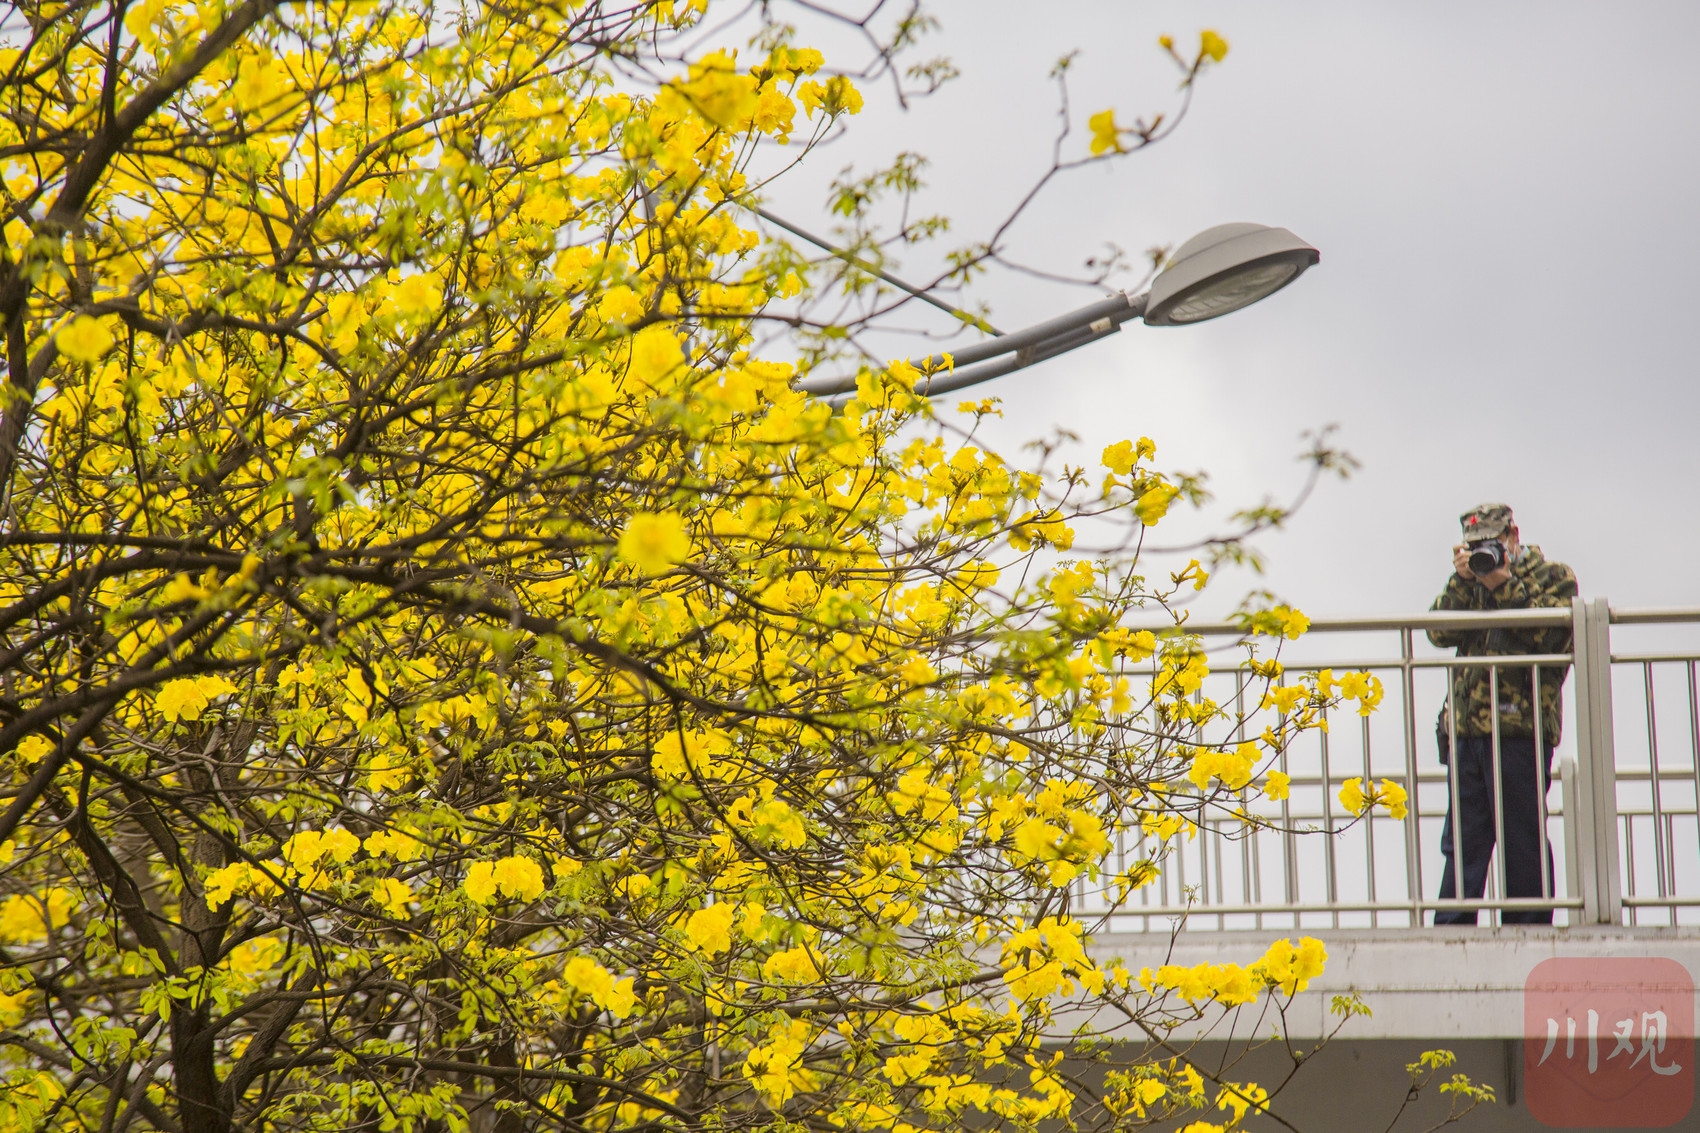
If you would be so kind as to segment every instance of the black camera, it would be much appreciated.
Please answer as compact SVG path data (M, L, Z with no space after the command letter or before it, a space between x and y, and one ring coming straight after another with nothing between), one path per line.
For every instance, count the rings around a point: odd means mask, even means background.
M1479 577L1493 572L1503 567L1507 559L1506 551L1503 543L1497 539L1469 544L1467 564L1471 573Z

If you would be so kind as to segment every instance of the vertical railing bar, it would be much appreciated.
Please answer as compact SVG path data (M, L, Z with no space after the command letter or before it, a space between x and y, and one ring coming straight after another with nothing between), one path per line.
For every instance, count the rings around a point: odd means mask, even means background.
M1171 877L1168 858L1162 841L1154 837L1152 847L1147 851L1146 846L1147 833L1142 824L1140 838L1140 851L1142 856L1156 863L1160 855L1164 859L1157 875L1156 903L1160 906L1171 906L1179 903L1170 900L1169 893ZM1154 653L1150 659L1152 668L1153 688L1157 687L1156 682L1160 679L1161 669L1160 654ZM1149 931L1151 916L1144 917L1145 931ZM1149 894L1150 890L1144 889L1142 895ZM1143 904L1151 905L1147 899Z
M1198 905L1207 911L1211 904L1209 878L1210 855L1208 845L1210 834L1205 802L1206 788L1200 787L1198 797L1195 841L1199 860L1198 886L1199 896ZM1193 693L1194 705L1202 704L1204 697L1202 687ZM1203 725L1195 725L1195 738L1202 741ZM1222 927L1218 916L1218 930ZM1181 844L1184 854L1184 840Z
M1649 781L1655 856L1655 874L1659 897L1664 898L1672 895L1667 889L1666 850L1662 818L1661 793L1656 725L1656 714L1652 662L1642 662L1644 691L1646 702L1650 777Z
M1607 923L1622 924L1621 880L1615 847L1618 840L1616 818L1618 802L1616 779L1613 686L1614 679L1610 640L1611 610L1607 599L1599 596L1590 605L1592 625L1588 635L1594 681L1595 710L1591 716L1596 735L1595 799L1596 837L1603 842L1596 848L1601 906ZM1631 917L1631 924L1638 923L1638 917Z
M1493 856L1495 867L1494 873L1497 884L1496 900L1503 901L1509 897L1503 803L1502 731L1499 710L1499 693L1500 669L1496 663L1489 665L1491 775L1493 793L1495 845ZM1503 907L1493 911L1493 923L1503 925Z
M1223 860L1226 855L1224 846L1219 844L1213 856L1214 863L1216 894L1218 905L1226 905L1223 865ZM1225 930L1225 914L1217 913L1218 932ZM1218 822L1213 836L1222 840L1224 823Z
M1453 846L1453 868L1454 886L1453 899L1460 900L1464 898L1464 863L1462 849L1461 801L1459 779L1461 765L1457 731L1457 713L1455 680L1452 672L1447 670L1447 717L1450 757L1448 780L1449 796L1449 808Z
M1162 867L1157 873L1154 885L1144 891L1151 898L1143 903L1149 906L1160 906L1171 904L1168 893L1171 877L1166 858ZM1153 838L1151 847L1143 851L1151 860L1156 861L1155 855L1160 854L1160 844ZM1143 848L1147 836L1142 832L1141 840Z
M1125 823L1125 818L1117 821L1117 847L1116 851L1117 859L1117 867L1115 876L1127 876L1129 872L1129 865L1127 847L1127 829ZM1124 893L1117 898L1116 907L1118 914L1122 914L1129 893ZM1123 924L1127 919L1123 914Z
M1534 715L1533 725L1537 815L1539 835L1537 845L1541 883L1541 895L1543 899L1553 898L1554 887L1551 875L1551 861L1547 806L1548 766L1544 744L1544 719L1541 694L1541 666L1531 666L1533 711Z
M1184 857L1184 839L1177 841L1171 837L1164 845L1177 847L1173 849L1165 848L1163 851L1165 855L1173 854L1176 864L1176 868L1172 879L1174 891L1172 895L1167 887L1164 891L1162 903L1171 907L1183 907L1187 904L1185 879L1186 873Z
M1198 879L1199 905L1206 909L1213 903L1210 888L1210 873L1211 857L1209 845L1210 830L1208 817L1202 800L1198 808L1198 833L1194 840L1197 846L1198 862Z
M1686 665L1688 704L1690 714L1691 772L1696 808L1696 841L1700 843L1700 683L1697 679L1697 662L1691 660Z
M1253 900L1260 910L1256 915L1256 928L1260 930L1264 928L1264 915L1262 911L1263 903L1261 887L1261 859L1260 850L1262 839L1262 830L1255 827L1248 837L1250 842L1253 865Z
M1146 834L1142 826L1138 838L1136 851L1142 861L1149 857L1146 851ZM1147 909L1150 905L1150 884L1139 886L1140 904ZM1150 932L1150 915L1141 916L1141 932ZM1155 880L1160 887L1166 885L1160 872Z
M1411 902L1411 927L1419 927L1422 923L1422 899L1423 891L1420 844L1420 786L1416 752L1413 653L1413 630L1408 626L1400 629L1403 697L1404 750L1409 811L1409 820L1405 831L1406 881ZM1700 797L1696 808L1700 811Z
M1153 853L1161 853L1164 857L1164 867L1159 876L1161 880L1161 885L1155 895L1156 899L1154 903L1160 906L1173 906L1178 902L1171 897L1170 889L1174 879L1173 872L1169 867L1168 855L1161 842L1154 836L1152 840L1154 844Z
M1664 844L1670 859L1667 863L1667 874L1670 879L1672 903L1668 906L1670 915L1670 924L1674 927L1679 923L1678 916L1679 906L1674 902L1678 889L1674 856L1674 843L1675 839L1674 824L1675 815L1667 812L1664 816Z
M1177 828L1174 838L1174 859L1176 863L1177 887L1175 898L1172 904L1176 906L1187 906L1186 893L1185 840L1183 832Z
M1572 655L1575 674L1575 722L1576 772L1571 781L1572 792L1565 799L1567 850L1567 864L1574 856L1577 874L1571 882L1572 893L1583 900L1581 923L1604 923L1607 917L1606 898L1599 885L1601 872L1597 858L1603 843L1599 831L1599 811L1594 779L1599 749L1594 688L1598 680L1593 664L1593 617L1591 604L1579 596L1572 599Z
M1242 901L1247 904L1261 904L1260 891L1260 880L1255 876L1261 867L1254 857L1257 832L1256 824L1248 824L1241 843ZM1244 670L1235 670L1235 691L1236 743L1244 744L1246 736L1246 721L1244 696L1247 680ZM1241 808L1243 813L1251 814L1251 805L1248 788L1241 788ZM1255 928L1263 929L1263 917L1260 911L1255 917ZM1253 899L1254 889L1258 894L1257 900Z
M1249 825L1242 834L1240 841L1241 872L1241 891L1243 904L1252 904L1252 868L1250 845L1255 826ZM1250 815L1251 802L1248 789L1241 788L1241 812Z
M1296 855L1296 836L1292 829L1291 800L1290 793L1280 801L1284 874L1285 904L1296 905L1300 901ZM1290 767L1287 743L1283 743L1278 755L1281 773L1290 777ZM1298 918L1295 914L1293 927L1298 927ZM1281 713L1281 723L1284 728L1285 714Z
M1332 813L1331 773L1327 711L1324 707L1320 712L1322 727L1319 732L1320 744L1319 750L1323 824L1326 835L1324 843L1326 891L1328 901L1331 905L1338 901L1337 866L1333 835L1335 831ZM1332 927L1339 928L1339 912L1333 909L1330 915Z
M1127 875L1128 867L1126 851L1126 830L1124 822L1118 819L1115 828L1114 869L1104 881L1105 906L1119 915L1123 901L1115 897L1111 889L1115 878ZM1114 934L1116 921L1113 916L1109 918L1110 931Z
M1377 902L1375 845L1373 834L1374 808L1370 807L1366 813L1365 832L1368 875L1367 894L1369 902L1373 905ZM1363 753L1363 766L1366 789L1373 785L1373 773L1369 717L1363 715L1361 722ZM1371 928L1379 927L1378 912L1373 908L1370 913Z
M1582 858L1583 849L1578 837L1581 827L1577 816L1580 812L1578 767L1575 760L1566 759L1560 762L1561 799L1568 896L1587 898L1582 881L1585 876ZM1588 922L1590 911L1586 906L1581 910L1567 909L1564 914L1566 927Z
M1637 895L1635 865L1633 813L1627 813L1622 816L1624 831L1622 840L1627 868L1627 896L1632 898ZM1639 907L1630 903L1627 909L1631 928L1639 925Z

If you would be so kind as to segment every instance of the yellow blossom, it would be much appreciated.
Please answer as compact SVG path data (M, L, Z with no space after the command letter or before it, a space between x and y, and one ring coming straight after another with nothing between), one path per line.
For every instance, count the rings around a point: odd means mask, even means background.
M97 361L113 347L115 341L111 333L101 321L86 315L77 315L55 334L55 341L61 353L74 362L91 363Z
M33 990L27 989L9 995L0 992L0 1027L14 1027L26 1017L29 1001L33 995Z
M517 856L501 858L494 866L492 876L501 895L522 900L533 900L542 895L545 888L543 873L538 863L528 858Z
M660 574L685 561L690 556L690 541L680 517L675 514L638 513L632 516L618 541L618 552L621 558L630 563L643 573L651 575Z
M1113 109L1107 109L1091 116L1088 120L1088 127L1092 135L1089 147L1092 156L1100 156L1108 152L1125 152L1120 137L1121 132L1116 123Z
M797 90L797 96L811 120L816 109L822 109L829 117L843 113L858 114L863 106L863 97L848 78L843 76L834 76L823 83L811 80L800 85Z
M1274 611L1281 621L1283 634L1289 639L1296 640L1308 630L1310 623L1308 618L1303 612L1293 608L1278 605Z
M19 757L27 764L35 764L46 758L55 750L56 746L50 739L38 734L33 734L24 738L17 746L16 751Z
M1364 783L1362 778L1354 777L1346 780L1339 791L1338 798L1342 806L1352 815L1360 815L1372 804L1372 797L1366 797L1363 789Z
M769 979L797 983L806 982L819 978L820 971L809 948L802 946L793 948L772 954L763 964L763 972Z
M197 721L213 699L236 692L236 686L223 676L207 675L195 678L173 680L165 683L155 695L155 707L167 721Z
M479 904L487 904L495 899L498 889L494 876L494 864L487 861L477 861L469 866L463 882L463 888L468 898Z
M1201 748L1195 749L1188 777L1200 791L1207 790L1211 779L1218 779L1231 790L1238 790L1250 782L1258 755L1256 745L1245 743L1230 751Z
M375 855L391 855L402 861L411 861L421 856L425 849L424 844L409 834L399 831L379 830L368 836L363 843L368 853Z
M792 1098L799 1089L812 1089L815 1083L813 1074L800 1065L809 1040L809 1025L802 1020L793 1020L788 1027L781 1029L765 1042L751 1049L744 1062L741 1073L751 1083L765 1104L776 1109Z
M1340 693L1342 697L1359 700L1358 714L1366 717L1372 714L1380 704L1384 694L1384 688L1380 679L1367 672L1352 672L1344 675L1340 681Z
M630 349L629 375L646 389L660 389L668 378L675 376L685 364L685 357L676 335L664 325L650 325L633 337ZM681 551L675 562L683 559L685 553Z
M1404 820L1407 816L1407 806L1408 796L1404 787L1390 779L1382 778L1378 800L1388 807L1390 815L1394 820Z
M235 896L242 895L267 896L277 891L277 885L264 870L248 862L236 862L209 873L203 882L205 902L212 909L218 909Z
M287 946L283 940L272 936L265 936L242 942L231 949L228 960L231 971L245 975L253 975L274 969L287 956Z
M751 820L758 836L765 836L781 849L796 849L802 847L807 839L807 831L800 814L782 799L775 797L755 807L751 815Z
M0 943L33 943L43 939L68 923L69 914L76 904L74 895L67 888L49 887L43 894L16 894L0 902Z
M580 955L570 958L562 968L562 980L581 994L587 996L600 1007L606 1009L617 1019L623 1019L632 1014L636 1001L632 978L618 980L600 964L590 957Z
M389 293L390 308L398 315L409 317L434 314L442 305L442 283L435 275L428 273L417 273L407 277Z
M685 928L686 937L693 947L709 957L731 949L731 931L734 915L734 905L722 902L692 912L686 921Z
M517 856L508 856L494 862L480 861L469 866L462 886L469 898L480 904L489 904L499 896L525 900L534 900L544 892L545 884L541 868L533 859Z
M1156 450L1155 444L1149 437L1140 437L1138 441L1122 440L1105 448L1101 455L1101 463L1115 475L1128 475L1140 460L1154 457Z
M1135 506L1135 511L1140 521L1147 526L1154 526L1164 517L1175 498L1181 493L1178 487L1164 483L1150 488L1140 495Z
M1275 941L1252 969L1253 973L1290 996L1306 990L1309 981L1322 973L1327 956L1326 950L1321 941L1307 936L1302 938L1296 947L1288 937Z
M395 878L380 878L373 886L373 901L390 916L399 919L406 919L409 915L409 905L414 896L412 890L405 881Z

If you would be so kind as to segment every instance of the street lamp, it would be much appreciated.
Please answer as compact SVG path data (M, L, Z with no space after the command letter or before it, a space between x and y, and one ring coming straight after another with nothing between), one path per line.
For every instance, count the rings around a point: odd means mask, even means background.
M1150 326L1183 325L1207 320L1239 310L1281 289L1319 261L1320 253L1285 229L1249 223L1230 223L1209 228L1183 244L1150 287L1143 321Z
M1152 326L1185 325L1219 317L1249 305L1283 288L1320 260L1320 253L1285 229L1249 223L1232 223L1209 228L1181 246L1145 294L1121 293L1023 330L997 336L952 352L953 370L937 372L917 390L931 396L975 385L1043 361L1120 331L1121 324L1137 317ZM806 379L798 384L804 392L829 398L854 392L856 377L836 376ZM934 369L945 364L943 355L933 355L921 368Z

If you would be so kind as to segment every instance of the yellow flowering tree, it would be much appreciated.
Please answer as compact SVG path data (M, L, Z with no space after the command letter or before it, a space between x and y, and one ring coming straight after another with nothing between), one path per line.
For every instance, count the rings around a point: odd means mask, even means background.
M1155 471L1149 440L1107 449L1103 477L1013 467L934 414L907 363L863 373L857 397L837 410L793 389L794 364L755 353L762 320L813 285L809 264L747 227L752 155L780 141L807 147L861 107L856 83L771 25L748 55L692 53L707 5L694 2L73 3L30 7L4 53L0 580L0 1129L716 1130L849 1127L893 1132L1105 1118L1131 1126L1207 1106L1237 1122L1267 1097L1125 1044L1106 1052L1123 1084L1104 1097L1077 1089L1054 1044L1294 995L1321 968L1314 942L1282 943L1247 968L1132 973L1094 958L1074 899L1080 879L1130 890L1162 868L1161 851L1111 877L1116 830L1182 838L1205 813L1287 790L1270 761L1340 690L1285 684L1269 655L1246 661L1284 715L1254 743L1226 742L1238 722L1202 693L1209 668L1195 638L1137 628L1206 580L1199 563L1153 582L1130 551L1068 559L1083 523L1131 547L1188 487ZM1248 620L1248 641L1301 633L1303 615L1278 609Z

